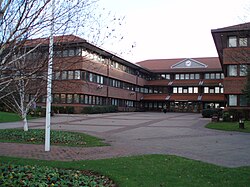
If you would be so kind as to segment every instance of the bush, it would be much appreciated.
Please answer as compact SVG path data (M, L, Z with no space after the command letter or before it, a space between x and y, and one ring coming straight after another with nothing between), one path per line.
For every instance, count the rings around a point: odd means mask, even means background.
M118 110L119 109L115 106L87 106L89 107L84 107L82 111L82 113L87 114L91 114L104 113L108 113L117 112Z
M203 109L202 112L202 116L205 118L210 118L214 115L218 115L218 117L220 117L222 112L222 110L220 109L213 109L209 108L211 109Z
M52 110L53 112L59 114L57 113L66 114L73 114L74 112L74 107L70 106L52 106Z
M236 110L238 109L230 109L226 111L223 111L223 121L239 121L240 119L249 120L250 118L250 110L248 109L243 110L245 109Z

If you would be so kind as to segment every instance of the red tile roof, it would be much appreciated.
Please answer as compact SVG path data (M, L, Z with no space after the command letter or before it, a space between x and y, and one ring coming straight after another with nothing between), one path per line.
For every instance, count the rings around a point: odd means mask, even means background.
M54 43L79 43L86 42L86 40L74 35L64 35L62 36L54 36ZM44 45L48 45L49 43L49 38L35 38L37 39L32 39L25 41L25 45L28 46L34 46L40 44Z
M211 32L221 32L236 31L249 30L250 28L250 22L248 22L246 23L241 24L225 27L211 30L213 31Z
M208 68L180 68L172 69L171 66L172 66L186 59L187 58L169 59L155 59L142 61L136 63L140 66L148 69L154 72L183 72L181 73L188 72L195 72L218 71L222 71L221 65L218 57L209 57L205 58L191 58L194 60L202 63L208 66L206 67Z

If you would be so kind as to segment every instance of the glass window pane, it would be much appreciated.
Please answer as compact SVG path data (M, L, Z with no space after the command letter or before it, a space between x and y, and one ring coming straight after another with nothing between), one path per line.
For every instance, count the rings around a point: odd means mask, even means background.
M240 95L240 106L247 106L247 97L246 99L245 95Z
M73 100L71 99L73 98L72 94L68 94L67 97L67 103L72 103Z
M200 74L195 74L195 79L200 79Z
M74 74L74 79L80 79L81 75L80 77L80 70L76 70Z
M209 93L209 88L208 87L204 87L204 93Z
M209 79L209 73L205 73L205 79Z
M239 38L239 46L244 47L248 46L247 45L247 38Z
M237 106L237 95L229 95L229 106Z
M237 65L228 65L228 70L227 68L228 72L227 71L228 75L229 76L237 76Z
M177 87L173 87L173 93L177 93Z
M63 71L62 74L62 80L66 80L67 78L67 71Z
M216 73L216 79L220 79L220 75L222 75L220 73Z
M180 79L179 78L179 74L176 74L175 77L176 80Z
M246 76L247 74L247 65L240 65L240 76Z
M183 89L182 87L178 87L178 93L182 93Z
M74 71L68 71L68 79L71 80L74 78Z
M215 93L220 93L220 87L215 87Z
M193 87L189 87L188 89L188 93L193 93Z
M184 80L184 74L180 74L180 79L183 80Z
M235 36L231 36L230 38L229 36L228 43L228 47L237 47L237 37Z
M74 56L75 54L75 50L73 49L69 49L69 56Z
M194 74L190 74L190 79L194 79Z
M198 87L194 87L194 93L198 93Z

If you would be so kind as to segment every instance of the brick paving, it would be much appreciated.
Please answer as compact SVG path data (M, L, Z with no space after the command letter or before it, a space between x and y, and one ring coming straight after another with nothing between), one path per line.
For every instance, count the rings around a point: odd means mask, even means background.
M148 112L144 113L122 113L108 114L86 115L58 115L52 118L51 128L57 130L67 130L87 133L105 139L106 142L111 144L111 146L96 147L90 148L73 147L51 146L51 152L44 152L44 145L23 144L9 143L0 143L0 155L27 158L46 160L57 160L66 161L109 158L134 155L149 154L172 154L228 167L250 166L250 148L249 143L250 134L233 132L225 132L206 129L204 126L211 120L201 118L201 114L175 113L153 113ZM44 128L44 119L37 119L29 122L30 128ZM19 121L14 123L0 123L0 129L9 128L22 128L22 125Z

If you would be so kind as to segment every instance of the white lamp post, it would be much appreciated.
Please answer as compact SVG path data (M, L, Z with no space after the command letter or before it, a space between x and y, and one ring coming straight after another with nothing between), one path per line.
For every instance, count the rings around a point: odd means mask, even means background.
M46 111L46 115L45 134L45 151L50 151L50 135L51 117L51 99L52 81L52 74L53 56L53 46L54 40L53 42L54 26L54 12L55 4L54 0L52 0L51 15L51 27L49 41L49 57L48 66L47 85L47 92Z

